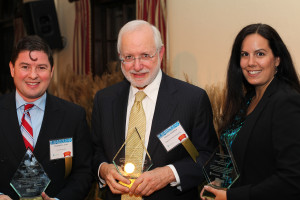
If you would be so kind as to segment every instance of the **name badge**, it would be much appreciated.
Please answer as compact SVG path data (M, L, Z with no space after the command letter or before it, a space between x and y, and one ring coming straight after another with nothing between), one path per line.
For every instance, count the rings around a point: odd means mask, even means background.
M160 140L168 152L180 144L182 144L186 150L190 155L192 159L196 162L197 162L197 158L199 155L199 154L197 150L191 141L188 136L179 122L178 120L177 122L169 127L165 130L156 136L160 139Z
M67 138L63 139L53 140L48 141L50 142L50 160L61 159L67 157L73 157L73 145L72 138Z
M188 138L188 136L185 132L178 120L177 122L169 127L159 134L156 136L159 138L163 145L166 149L168 151L172 150L174 148L182 142Z

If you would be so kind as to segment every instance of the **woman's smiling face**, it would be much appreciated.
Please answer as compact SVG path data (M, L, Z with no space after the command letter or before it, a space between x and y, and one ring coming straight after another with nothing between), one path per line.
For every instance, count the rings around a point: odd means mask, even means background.
M273 79L276 72L276 68L280 62L280 57L274 57L273 53L270 47L267 39L258 34L249 34L244 40L241 47L241 52L240 65L242 69L243 74L247 81L257 89L259 88L266 89L269 84Z

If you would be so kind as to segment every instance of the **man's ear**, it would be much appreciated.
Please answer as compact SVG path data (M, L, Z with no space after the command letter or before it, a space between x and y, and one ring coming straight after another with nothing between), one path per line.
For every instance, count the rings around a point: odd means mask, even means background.
M165 47L163 46L162 46L159 52L159 55L161 62L165 51Z
M51 69L51 79L53 77L54 71L54 64Z
M10 60L9 64L11 76L14 77L14 66Z

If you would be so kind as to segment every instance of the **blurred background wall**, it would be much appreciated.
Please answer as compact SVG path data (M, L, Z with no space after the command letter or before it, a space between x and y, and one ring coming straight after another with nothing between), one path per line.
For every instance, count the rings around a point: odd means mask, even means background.
M184 79L183 73L186 73L193 83L199 86L203 87L207 84L212 84L224 81L228 62L233 41L238 32L245 26L252 23L265 23L270 25L277 30L290 51L298 72L300 74L300 1L296 0L232 0L168 0L167 4L169 40L169 60L170 68L175 78Z
M245 26L251 23L266 23L274 27L279 33L289 49L295 63L298 73L300 72L300 0L294 0L228 0L166 0L167 18L167 38L168 64L166 72L178 79L185 80L184 72L192 83L201 87L217 83L223 83L225 79L227 65L229 58L231 47L236 34ZM55 50L54 56L55 64L55 74L54 81L57 82L62 75L73 66L73 48L74 26L76 11L75 2L67 0L54 0L61 34L64 39L64 48L60 50ZM92 19L94 17L92 24L97 24L99 20L97 16L102 9L96 10L94 5L106 5L110 2L116 4L116 2L131 3L131 7L132 17L135 13L134 4L132 9L132 3L136 0L125 0L121 1L113 0L91 0ZM8 62L7 58L0 67L8 74ZM102 51L95 52L95 58L100 58L104 55ZM93 31L95 35L91 37L92 45L95 44L94 39L98 36L97 31ZM0 5L8 4L8 1L1 0ZM10 54L4 47L3 53ZM97 65L92 62L92 68ZM96 73L102 74L101 69ZM0 20L1 25L6 23ZM23 2L31 1L33 0L23 0ZM116 53L116 50L109 50L112 51Z

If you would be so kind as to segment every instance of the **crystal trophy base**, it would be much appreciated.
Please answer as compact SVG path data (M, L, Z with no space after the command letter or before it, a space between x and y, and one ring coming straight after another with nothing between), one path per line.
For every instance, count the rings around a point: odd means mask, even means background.
M221 142L224 142L218 146L215 150L210 158L205 164L203 167L203 173L209 186L210 186L216 189L222 190L226 190L231 187L234 182L238 179L239 175L238 169L237 167L230 148L226 140L225 140ZM207 198L214 199L215 195L205 190L204 191L202 195L202 196Z
M135 129L135 130L132 134L128 136L123 144L116 154L112 161L120 175L130 180L131 182L130 184L126 184L121 182L119 182L120 184L129 188L131 187L131 186L134 182L143 172L148 171L153 164L152 163L151 158L143 142L137 129ZM139 140L137 145L133 147L129 147L128 148L129 144L126 149L127 142L128 143L134 135L134 134L138 134L134 136L138 136Z
M149 170L152 165L151 159L146 157L143 163L135 163L129 162L124 158L118 158L116 157L113 161L113 163L115 166L117 170L121 175L129 180L130 180L130 184L126 184L122 182L119 182L120 184L129 188L130 188L136 179L144 172ZM142 166L139 171L138 169L137 171L136 166L141 166L142 164Z
M126 187L131 188L132 185L136 179L129 178L131 179L129 179L130 183L131 184L126 184L120 181L119 180L119 184L120 184Z
M24 197L26 198L20 198L20 200L42 200L44 199L40 196L36 197L32 197L30 198Z
M45 191L50 182L50 180L43 168L37 160L29 148L28 148L25 154L23 159L20 164L12 179L10 183L11 186L19 196L21 200L34 199L42 199L41 197L41 193Z

